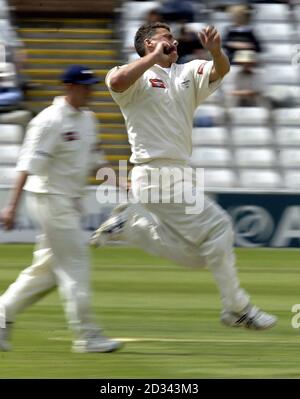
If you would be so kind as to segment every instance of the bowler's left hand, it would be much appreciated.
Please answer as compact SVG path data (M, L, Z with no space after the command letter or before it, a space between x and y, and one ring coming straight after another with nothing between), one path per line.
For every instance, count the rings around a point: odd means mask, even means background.
M215 27L213 26L208 26L200 31L198 34L199 39L204 48L208 50L209 52L213 54L219 52L221 49L221 37L219 33Z

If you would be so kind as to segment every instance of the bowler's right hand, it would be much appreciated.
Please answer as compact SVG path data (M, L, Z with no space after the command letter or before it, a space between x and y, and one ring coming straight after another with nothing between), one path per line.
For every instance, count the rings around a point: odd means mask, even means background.
M167 42L167 41L158 42L154 50L153 55L154 53L157 59L157 63L161 62L165 62L169 60L169 55L172 50L173 52L174 46Z

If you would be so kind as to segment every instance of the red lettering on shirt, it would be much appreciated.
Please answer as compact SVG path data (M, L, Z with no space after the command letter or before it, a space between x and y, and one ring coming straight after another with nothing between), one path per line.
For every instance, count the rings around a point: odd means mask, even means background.
M202 63L198 69L197 73L201 75L202 73L203 75L203 71L205 66L207 62L207 61L203 63Z
M165 84L162 80L158 79L149 79L150 83L151 83L152 87L162 88L166 88Z
M70 141L79 140L79 133L77 132L64 132L63 134L62 132L63 140L66 141Z

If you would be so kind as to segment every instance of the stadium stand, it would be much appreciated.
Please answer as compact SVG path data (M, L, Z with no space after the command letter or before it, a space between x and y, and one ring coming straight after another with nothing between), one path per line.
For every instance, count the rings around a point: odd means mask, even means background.
M291 12L289 6L286 4L256 4L255 6L255 10L252 17L254 21L264 21L285 22L289 21L289 20L291 16Z
M283 168L300 168L300 149L298 148L296 148L291 149L281 149L279 155L279 161Z
M292 125L295 126L299 126L299 116L300 108L296 107L294 108L280 108L273 111L273 115L274 123L278 126L288 126Z
M17 68L18 52L22 45L19 40L11 21L8 3L4 0L0 0L0 5L0 93L0 184L10 185L15 176L15 165L24 135L24 130L31 117L31 113L23 107L23 94L20 82Z
M261 107L231 107L228 111L231 123L236 126L239 125L247 125L264 126L269 124L270 115L268 109Z
M22 126L18 125L8 124L1 124L1 130L0 143L3 144L21 144L23 140L23 131Z
M277 63L281 65L284 64L290 65L294 49L294 46L290 43L265 43L264 48L264 50L260 57L262 62L265 64L275 64Z
M0 113L0 125L5 124L10 124L17 125L15 124L22 126L23 129L25 129L31 118L31 113L26 110L15 110L17 111L13 111L2 113Z
M276 156L274 150L269 148L240 148L235 150L235 158L237 166L241 168L244 167L250 167L254 168L269 167L276 166Z
M268 127L248 127L242 126L240 127L236 127L232 128L231 135L233 145L238 146L258 146L263 145L265 146L272 145L273 141L273 137L272 130Z
M210 166L218 167L222 167L231 166L232 160L232 156L230 150L223 148L218 148L206 147L203 146L199 147L195 147L191 159L191 163L196 167L212 167Z
M272 43L276 42L287 43L293 42L297 43L297 39L298 35L296 33L296 27L292 26L289 22L281 22L277 23L273 22L263 22L259 21L254 24L257 35L265 42Z
M299 99L300 101L299 51L300 5L296 5L292 8L285 4L252 4L252 23L256 33L262 44L263 51L259 55L260 66L264 73L262 75L265 85L265 97L270 100L270 107L228 107L228 102L217 101L216 105L225 111L223 123L218 123L218 127L194 127L193 140L195 146L210 146L211 152L215 149L226 149L233 155L226 169L234 179L223 178L232 188L267 189L287 189L295 190L300 188L300 162ZM212 12L207 22L216 25L224 33L231 22L230 15L225 11ZM232 66L230 76L226 77L223 87L223 96L232 89L238 67ZM193 164L204 167L208 163L202 152L193 152ZM218 182L208 178L205 183L209 187L222 186L222 182ZM214 166L211 176L221 176L224 169ZM202 112L201 116L204 120L207 113ZM222 96L214 96L220 100Z
M13 144L9 145L3 144L0 148L0 152L1 166L7 165L12 166L14 166L15 165L17 160L20 148L20 145Z
M224 127L212 127L208 129L209 128L197 128L196 126L193 130L193 135L192 137L194 146L201 145L214 145L218 146L219 145L223 146L228 144L228 132L226 128Z
M1 134L0 137L0 185L10 185L16 177L15 162L19 152L20 147L22 143L24 134L24 127L20 125L8 124L1 124L0 127Z
M266 76L266 83L271 85L274 84L281 85L279 84L286 85L296 85L299 81L299 70L292 65L267 65L265 66Z
M211 189L222 188L231 188L236 186L237 184L237 177L236 172L230 169L213 169L205 168L204 173L204 181L205 187L210 187Z
M276 138L278 145L282 147L289 146L298 146L300 149L300 128L298 127L285 127L281 128L277 128L275 134L276 132Z
M240 170L240 176L239 187L249 189L277 189L282 186L282 180L281 176L277 171L273 170L268 170L251 169L247 170Z
M14 166L8 167L2 167L1 165L0 170L0 185L10 186L16 177L17 172Z
M62 94L60 80L61 73L66 66L75 63L81 63L95 70L101 81L95 88L90 106L97 116L101 125L101 130L99 125L99 143L105 151L111 164L117 167L119 158L129 159L129 148L122 115L110 96L104 83L104 78L108 70L114 66L121 63L119 47L120 40L115 36L117 30L114 21L115 16L114 11L120 6L120 1L100 1L88 0L84 2L75 0L60 2L55 0L43 1L28 0L22 1L12 0L11 4L15 9L15 21L18 28L18 33L26 48L27 57L22 72L26 75L33 86L26 93L26 106L34 115L51 103L53 97ZM90 179L90 184L99 183L93 175Z
M285 173L284 174L284 185L286 188L293 189L299 189L300 187L300 171L292 170L293 171L288 171ZM278 188L278 185L277 186Z

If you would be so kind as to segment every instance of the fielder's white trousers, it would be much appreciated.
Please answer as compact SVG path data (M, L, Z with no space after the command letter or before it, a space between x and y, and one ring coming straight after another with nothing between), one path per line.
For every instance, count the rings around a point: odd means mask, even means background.
M68 198L62 195L32 194L27 196L27 205L30 216L36 223L42 232L39 236L33 256L33 264L21 272L17 279L0 298L0 305L5 316L6 321L13 322L17 314L38 300L51 290L57 286L64 303L66 315L70 326L78 336L86 336L98 328L93 324L90 309L89 259L80 224L81 215L74 199Z
M235 258L233 250L234 237L232 225L229 215L213 201L205 196L202 213L194 214L186 214L187 203L139 203L127 206L125 211L128 221L125 226L126 240L132 245L140 247L153 254L167 258L184 265L200 267L206 266L211 270L220 292L223 308L230 311L239 312L247 306L250 300L249 296L240 286L235 267ZM155 168L185 168L185 163L161 160L133 167L132 175L132 191L136 202L141 197L146 198L148 193L157 184L162 184L156 181L149 182L149 172ZM195 185L194 176L190 183Z

